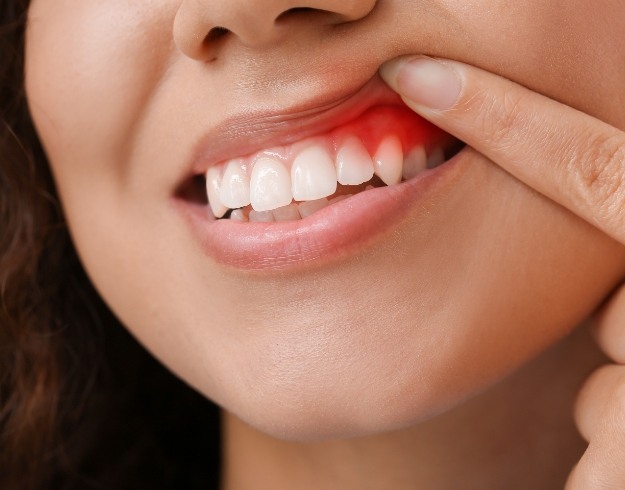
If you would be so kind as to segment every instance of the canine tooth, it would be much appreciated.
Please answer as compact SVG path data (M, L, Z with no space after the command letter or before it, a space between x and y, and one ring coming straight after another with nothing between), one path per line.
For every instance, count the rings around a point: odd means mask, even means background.
M404 180L408 180L412 178L422 171L426 169L427 156L423 146L420 145L412 149L404 161L403 165L402 176Z
M249 214L249 222L274 222L274 217L272 211L259 211L251 210Z
M281 162L275 159L267 157L262 157L256 161L251 173L250 196L251 204L254 210L259 211L266 211L287 205L292 201L291 186L290 178L287 170Z
M368 152L360 140L355 137L350 137L341 145L337 152L336 165L337 179L340 184L345 185L357 185L368 181L373 177L374 171L373 162Z
M294 199L300 201L309 201L319 199L333 194L336 190L337 183L334 163L326 150L322 147L318 145L311 145L300 152L294 160L291 171L292 193Z
M388 136L383 139L374 156L374 165L375 173L386 185L392 185L401 182L402 173L403 155L402 144L398 137L394 136Z
M226 207L234 209L246 206L250 204L250 183L245 164L242 159L233 159L227 165L221 183L220 200Z
M287 221L298 220L301 218L298 206L294 203L273 210L273 214L275 221Z
M435 147L429 151L427 162L427 168L434 168L445 162L445 158L443 150L439 147Z
M301 218L305 218L310 215L317 211L322 209L328 205L329 205L329 201L325 198L320 198L322 199L301 202L298 206Z
M206 173L206 187L208 199L213 215L217 218L221 218L227 212L228 208L220 201L220 191L221 181L219 168L215 167L210 167Z
M230 219L234 221L236 221L247 222L248 220L244 213L241 209L233 209L230 215Z

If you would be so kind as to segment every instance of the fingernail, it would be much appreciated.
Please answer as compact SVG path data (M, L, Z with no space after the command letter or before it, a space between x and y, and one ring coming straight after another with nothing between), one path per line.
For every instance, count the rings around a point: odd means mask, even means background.
M380 74L387 83L406 100L423 107L438 111L450 109L455 104L459 97L462 89L462 81L459 74L448 64L426 57L401 58L385 63L380 70Z

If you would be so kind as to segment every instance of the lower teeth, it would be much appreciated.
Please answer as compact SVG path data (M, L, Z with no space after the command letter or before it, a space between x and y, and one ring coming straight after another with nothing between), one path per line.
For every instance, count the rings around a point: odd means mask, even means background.
M342 194L332 198L324 198L311 201L293 202L286 206L269 211L255 211L250 207L235 209L225 216L224 219L229 219L233 221L248 222L279 222L300 220L307 217L331 204L344 200L354 194Z

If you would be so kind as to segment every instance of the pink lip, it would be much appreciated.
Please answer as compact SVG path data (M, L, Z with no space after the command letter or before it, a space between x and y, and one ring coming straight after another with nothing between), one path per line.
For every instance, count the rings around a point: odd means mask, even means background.
M195 206L180 201L176 203L205 253L218 263L249 271L266 271L295 270L312 265L319 265L351 255L375 242L397 227L407 215L415 212L418 208L428 209L437 195L451 191L454 183L468 167L469 154L464 150L443 165L420 173L415 178L397 185L368 190L331 205L299 221L265 223L244 223L228 220L215 220L205 206Z
M249 271L297 270L310 265L319 265L348 256L384 237L390 231L397 228L407 215L411 215L432 202L438 194L450 191L453 183L467 167L467 152L463 151L447 162L436 168L424 171L409 181L393 186L370 189L333 204L301 220L286 222L258 223L215 219L207 206L177 197L173 200L175 207L190 226L192 234L208 257L218 263ZM377 76L351 96L345 97L339 103L323 105L325 109L307 110L305 116L263 115L251 118L259 125L246 126L233 120L215 130L201 142L192 165L193 175L203 174L208 167L229 158L241 156L264 148L287 144L332 130L353 120L370 108L379 104L404 104ZM232 139L223 138L234 124L240 134Z
M376 105L404 105L400 97L387 86L377 74L365 84L347 94L326 96L287 110L280 114L270 113L244 113L237 117L228 119L212 129L196 146L190 166L192 175L204 174L209 167L229 159L242 156L263 149L290 144L308 137L325 133L356 118L366 110Z

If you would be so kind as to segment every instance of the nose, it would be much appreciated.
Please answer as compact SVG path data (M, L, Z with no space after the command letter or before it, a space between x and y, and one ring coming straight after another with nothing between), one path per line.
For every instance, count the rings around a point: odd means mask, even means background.
M178 49L187 56L196 60L207 61L214 58L220 42L227 36L235 36L246 46L257 48L264 48L278 43L301 28L304 22L316 24L318 28L325 26L352 22L366 17L374 8L377 0L182 0L174 21L173 36Z

